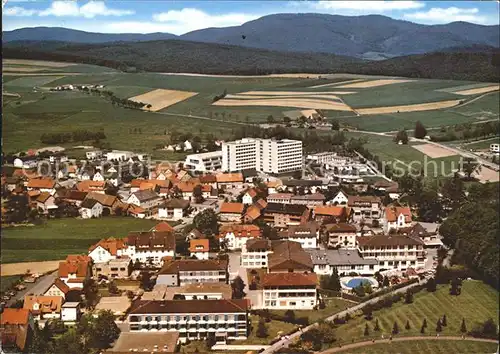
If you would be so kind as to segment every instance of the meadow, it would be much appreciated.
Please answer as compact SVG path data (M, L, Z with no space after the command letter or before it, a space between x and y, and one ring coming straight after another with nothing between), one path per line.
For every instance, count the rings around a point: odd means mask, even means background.
M338 351L341 353L360 354L408 354L421 353L444 354L448 354L452 353L459 354L473 353L477 354L482 353L496 353L499 344L494 343L471 341L443 340L436 341L434 340L420 340L418 341L405 342L381 343L375 344L359 348L342 351Z
M398 336L421 336L420 329L425 318L428 326L424 334L431 335L436 335L436 325L439 318L446 314L447 326L443 326L441 336L461 336L460 328L464 317L467 329L471 330L476 324L491 318L498 324L499 298L498 291L479 281L471 280L463 282L462 290L459 296L449 295L449 286L445 285L438 286L437 291L429 294L425 289L414 295L413 303L405 304L404 299L388 308L373 312L373 320L368 321L362 315L351 319L345 324L338 326L335 331L338 343L348 343L381 338L381 336L390 337L394 322L398 322L399 332ZM373 331L377 318L381 331ZM365 324L369 325L369 336L364 336ZM405 329L406 322L409 321L410 329Z
M100 239L112 237L119 238L126 237L129 231L148 230L158 222L151 220L138 219L129 217L108 217L96 219L82 219L70 218L49 220L41 225L2 228L1 253L1 263L10 263L34 261L56 260L63 259L69 254L87 253L89 247Z

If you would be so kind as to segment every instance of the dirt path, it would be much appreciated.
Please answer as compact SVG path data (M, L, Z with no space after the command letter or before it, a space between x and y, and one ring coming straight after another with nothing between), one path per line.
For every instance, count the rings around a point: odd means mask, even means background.
M0 272L1 276L6 276L19 275L26 274L28 270L33 273L44 273L58 269L59 264L59 260L54 261L28 262L15 263L3 264L0 267Z
M423 336L419 337L405 337L393 338L392 342L420 341L425 340L441 340L474 341L481 342L498 343L497 340L478 338L468 337L463 338L458 336L443 336L439 337L431 336ZM390 344L392 340L386 339L382 339L384 340L367 341L351 344L336 348L329 349L325 351L321 352L321 354L337 353L346 351L352 349L368 346L381 343Z

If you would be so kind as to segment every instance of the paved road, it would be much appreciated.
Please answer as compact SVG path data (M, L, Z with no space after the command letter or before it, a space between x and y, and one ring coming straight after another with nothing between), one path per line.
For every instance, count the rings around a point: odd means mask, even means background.
M335 318L344 316L348 313L354 312L361 309L368 304L377 302L381 298L390 294L403 293L407 290L420 284L424 284L428 279L423 279L418 282L399 289L397 289L389 293L381 295L363 303L354 306L346 310L336 313L325 319L325 321L331 321ZM268 354L273 353L280 348L286 347L295 339L299 337L302 333L310 330L318 325L318 323L314 323L304 328L300 331L295 332L292 334L274 344L264 351L262 352Z
M469 341L485 342L494 343L498 343L498 341L496 340L479 338L467 337L464 338L455 336L442 336L438 337L432 336L423 336L419 337L403 337L393 338L392 341L388 339L380 340L376 340L375 342L369 341L360 342L343 346L341 347L329 349L325 351L321 352L321 354L327 354L334 353L343 352L347 350L368 346L382 343L390 345L391 342L400 342L430 340L446 340Z
M24 283L27 287L26 289L21 291L17 292L15 296L10 299L7 303L7 307L13 304L18 300L22 300L26 294L40 295L44 293L54 281L57 277L57 271L54 272L39 278L34 284Z

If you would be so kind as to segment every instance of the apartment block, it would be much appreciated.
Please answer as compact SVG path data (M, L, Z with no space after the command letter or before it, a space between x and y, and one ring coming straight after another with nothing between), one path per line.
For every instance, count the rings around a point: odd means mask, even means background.
M308 250L308 252L311 256L314 267L314 273L321 275L331 275L334 269L337 269L339 275L347 275L353 272L362 275L372 275L380 269L378 261L375 259L363 259L357 250L337 249L339 250Z
M262 280L264 308L273 309L287 309L300 310L313 309L317 303L317 289L318 279L316 274L312 273L308 274L296 273L276 273L274 274L265 274Z
M273 139L255 139L245 138L240 140L222 143L222 171L239 171L249 169L255 169L258 171L278 174L301 170L303 165L303 154L302 141L286 139L279 140Z
M133 266L132 261L129 257L124 256L119 258L108 260L110 261L99 263L93 263L93 275L96 277L102 276L113 279L118 278L125 278L129 277L132 271Z
M191 171L198 172L206 172L215 171L221 169L222 165L222 151L215 151L211 152L201 153L187 155L184 164L184 168Z
M160 284L170 286L181 286L192 283L213 283L215 282L228 283L228 262L224 260L208 260L186 259L184 260L176 260L165 264L159 272L158 275L156 284Z

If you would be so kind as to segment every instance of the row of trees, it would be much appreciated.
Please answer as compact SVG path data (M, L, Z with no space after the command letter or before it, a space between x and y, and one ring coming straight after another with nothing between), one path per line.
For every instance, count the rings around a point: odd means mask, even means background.
M486 138L490 136L498 136L500 133L500 121L491 121L478 124L474 124L468 123L462 124L447 128L443 127L441 129L438 133L431 134L430 137L432 141L452 141L461 139L465 140Z
M91 140L98 141L102 139L106 139L106 134L102 131L94 132L80 129L71 132L59 133L43 133L40 138L40 141L45 144L56 144L72 142L78 142L83 143Z
M111 101L111 104L121 106L126 108L137 109L142 109L145 107L149 109L153 106L142 102L138 102L125 98L123 99L116 96L112 91L106 90L101 90L94 88L90 88L86 86L81 89L81 90L86 93L100 96Z

